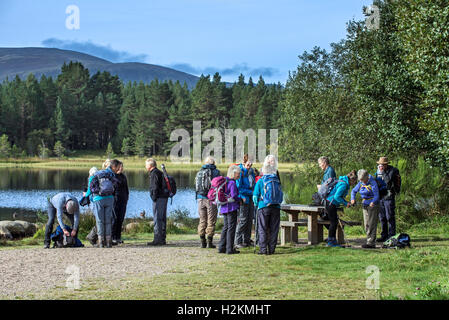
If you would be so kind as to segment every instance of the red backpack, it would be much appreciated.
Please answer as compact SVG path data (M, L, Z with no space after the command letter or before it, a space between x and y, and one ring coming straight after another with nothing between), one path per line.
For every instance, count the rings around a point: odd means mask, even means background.
M222 176L214 177L211 181L211 187L207 195L208 199L214 203L218 205L224 204L227 203L228 196L226 193L227 186L227 182L226 178Z

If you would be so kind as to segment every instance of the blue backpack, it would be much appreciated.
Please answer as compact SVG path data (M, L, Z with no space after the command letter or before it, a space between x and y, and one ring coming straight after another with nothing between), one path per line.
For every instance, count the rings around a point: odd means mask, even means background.
M84 247L84 246L80 240L76 237L74 238L70 236L68 237L65 236L61 227L58 225L55 231L51 235L50 239L54 242L54 246L53 247L61 248L66 247ZM72 230L69 226L65 225L65 228L70 234Z
M266 206L275 205L281 204L283 200L283 194L280 182L276 174L272 174L268 175L262 175L263 188L263 192L262 199Z
M385 195L387 195L388 191L387 186L383 179L381 177L377 177L377 174L375 178L375 179L377 183L379 191L379 196L381 200Z

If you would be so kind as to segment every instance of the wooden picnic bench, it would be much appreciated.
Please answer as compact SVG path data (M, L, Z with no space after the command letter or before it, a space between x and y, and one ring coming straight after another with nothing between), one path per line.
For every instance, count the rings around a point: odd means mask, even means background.
M287 213L289 217L289 221L281 221L280 225L281 229L281 245L285 245L287 243L298 243L298 226L308 226L308 245L314 245L323 241L323 226L331 224L329 220L322 220L319 216L320 213L325 210L325 206L312 206L297 204L283 204L280 209ZM337 240L339 244L345 243L344 234L342 227L346 225L361 225L361 222L348 222L340 220L341 224L337 224ZM298 219L299 213L307 214L307 219ZM343 208L339 208L337 210L343 213Z

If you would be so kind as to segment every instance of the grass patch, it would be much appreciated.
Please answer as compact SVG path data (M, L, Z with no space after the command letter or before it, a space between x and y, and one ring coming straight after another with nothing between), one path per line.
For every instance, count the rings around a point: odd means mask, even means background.
M74 152L72 155L63 159L53 158L42 159L38 157L32 157L17 159L0 159L0 167L41 168L55 168L68 169L72 168L77 169L88 169L94 166L100 168L106 157L102 154L97 152ZM200 164L196 163L172 163L169 157L155 156L154 158L158 164L165 163L168 169L181 171L186 170L198 170ZM117 158L123 161L126 170L140 169L141 170L145 168L145 158L135 156L131 157L126 157L118 155ZM291 172L297 167L298 163L279 163L279 171L284 172ZM225 173L230 164L228 163L217 164L218 169ZM262 163L254 163L254 168L261 168Z
M156 276L128 277L119 280L109 281L105 279L90 279L83 284L80 290L72 291L60 288L46 294L45 298L56 299L217 299L380 299L388 300L397 299L448 299L447 273L449 272L449 238L439 234L440 240L436 241L421 240L428 238L427 234L421 234L417 239L412 239L412 248L400 250L381 249L373 250L364 250L353 248L328 248L323 245L302 247L278 247L275 255L267 256L255 255L252 248L242 249L240 255L224 255L213 252L212 259L187 259L185 264L172 266L167 272ZM367 266L378 266L380 274L380 290L367 289ZM125 236L126 243L140 243L151 240L151 236L146 233ZM169 241L197 240L197 235L168 235ZM189 250L197 250L204 253L211 252L204 249L187 247L185 254L189 256Z

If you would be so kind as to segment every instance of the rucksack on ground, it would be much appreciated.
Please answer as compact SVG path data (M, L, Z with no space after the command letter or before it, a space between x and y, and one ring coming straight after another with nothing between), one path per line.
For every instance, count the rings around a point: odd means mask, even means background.
M208 168L203 168L196 174L195 181L195 190L197 194L207 197L209 191L211 187L212 173L212 169Z
M261 177L263 184L263 193L262 200L266 206L281 204L283 200L283 193L281 187L280 181L276 175L265 175Z
M72 237L71 235L67 236L64 235L62 228L58 225L54 233L52 233L50 238L54 243L53 248L58 248L79 247L84 247L84 246L80 240L76 237ZM65 228L70 234L72 230L72 229L66 225L65 224Z
M404 233L399 233L395 235L386 240L383 244L382 248L389 248L400 249L412 246L410 244L411 240L409 235Z
M211 187L207 195L207 198L214 203L218 205L221 205L227 203L228 199L228 195L226 193L227 186L227 182L226 178L222 176L214 177L211 181Z
M107 196L113 195L115 191L115 177L113 173L107 170L101 170L95 174L90 184L90 189L91 191L94 195Z

